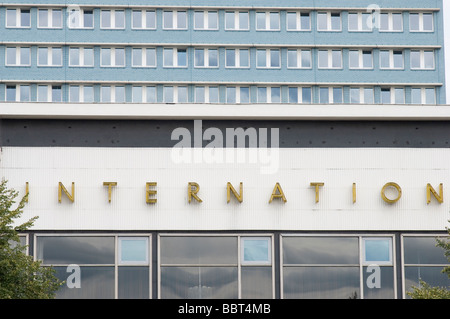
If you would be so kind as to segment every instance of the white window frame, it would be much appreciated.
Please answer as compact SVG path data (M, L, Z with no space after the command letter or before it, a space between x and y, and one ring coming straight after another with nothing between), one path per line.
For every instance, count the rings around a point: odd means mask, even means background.
M435 70L435 51L431 49L432 50L424 49L417 50L415 49L411 49L410 55L413 52L419 52L420 56L420 66L418 67L413 67L412 64L412 59L410 59L410 66L411 70ZM425 65L425 52L432 52L433 60L433 66L430 68L426 68Z
M5 15L6 15L5 20L5 27L8 28L22 28L26 29L31 28L31 9L29 8L6 8ZM7 11L9 10L15 10L15 14L16 16L15 20L16 24L14 25L8 25L8 15ZM22 16L22 11L29 11L29 14L30 18L28 22L28 25L23 25Z
M342 32L342 12L326 11L318 11L317 14L317 31L319 31L324 32L322 31L329 32ZM327 28L325 29L321 29L319 25L319 21L318 16L320 14L326 14L327 20ZM340 22L340 28L338 29L332 29L332 15L335 14L339 14Z
M343 103L344 97L344 88L341 86L320 86L319 89L319 103L324 104L324 103L329 104ZM320 89L323 88L327 88L328 90L328 102L324 102L320 101ZM341 90L341 102L335 102L334 100L334 96L333 92L335 88L340 88Z
M5 66L28 67L31 66L31 47L6 47L5 50ZM8 61L8 52L7 54L8 49L12 49L11 48L15 49L15 63L13 64L9 64ZM28 61L26 64L22 64L21 61L21 50L24 49L28 49Z
M288 103L293 104L312 104L313 102L313 88L310 86L302 86L298 87L290 86L288 88ZM311 93L310 100L310 102L305 102L304 100L303 93L303 89L305 88L309 88ZM294 88L297 92L297 102L291 101L290 99L290 95L289 91Z
M63 86L61 85L38 85L37 92L37 101L40 102L50 102L61 103L63 100ZM54 87L60 87L61 93L61 100L55 101L53 98L53 91ZM45 87L46 89L46 94L45 98L41 100L40 92L39 87Z
M362 252L361 256L362 260L362 265L365 266L373 264L388 266L393 266L393 246L392 237L374 237L366 236L368 237L363 237L361 238L362 244ZM387 261L367 261L366 258L366 247L365 242L370 240L371 241L381 241L388 240L389 242L389 260Z
M50 9L38 8L37 17L37 28L40 29L62 29L63 27L63 19L64 21L63 14L63 10L61 9ZM54 25L53 16L53 11L57 11L61 12L61 24L59 25ZM41 11L47 11L47 22L46 26L41 26L40 14L38 13Z
M241 236L240 239L240 249L241 265L248 265L252 266L261 265L272 265L272 238L268 236L266 237ZM244 242L247 240L263 240L267 242L268 243L267 252L268 260L266 261L246 261L244 257L245 257L245 246Z
M404 70L405 66L405 52L402 50L398 50L392 49L390 50L380 50L380 69L402 70ZM399 52L401 51L402 53L402 67L394 67L394 52ZM384 51L388 51L389 53L389 67L383 67L381 61L381 52Z
M123 9L103 9L101 10L100 11L100 29L107 30L121 30L125 29L126 25L126 11ZM103 26L104 21L103 12L107 12L108 10L110 13L110 26L108 27ZM117 15L116 17L117 12L123 12L123 27L117 26L116 20L117 22Z
M417 30L413 30L411 27L411 22L409 23L410 27L409 31L412 32L434 32L434 16L433 12L427 12L413 13L411 12L409 17L410 17L409 21L411 21L411 15L416 14L418 15L419 19L419 29ZM424 30L424 26L423 17L424 14L431 15L432 19L432 29L430 30Z
M352 87L354 86L350 87L349 96L349 103L352 104L369 104L369 102L365 100L365 90L370 89L371 91L371 93L372 99L370 104L373 104L374 102L375 91L373 87ZM352 93L350 93L354 90L359 90L359 102L352 102Z
M15 87L15 101L8 101L9 102L30 102L31 100L31 85L29 84L6 84L5 87L5 101L7 101L7 90L8 87L13 86ZM28 93L29 99L27 100L22 101L21 98L21 91L26 88L28 89Z
M318 57L318 69L343 69L343 50L341 49L326 49L324 50L319 50L319 52L321 51L325 51L329 52L327 54L327 66L320 66L320 54ZM340 52L340 66L336 67L337 66L333 66L333 51Z
M156 86L140 85L133 85L132 88L131 97L132 103L157 103L157 88ZM148 101L148 91L150 88L154 89L155 93L155 101L151 102ZM138 88L141 90L141 99L139 102L136 98L135 94L135 89L139 89Z
M94 9L89 8L79 8L81 9L76 9L72 11L74 12L69 12L69 17L73 15L72 19L68 18L67 21L67 25L69 29L94 29L95 25L95 16ZM85 26L85 12L90 12L88 11L92 11L92 26Z
M381 20L380 21L379 32L403 32L404 30L404 21L403 12L384 12L380 13L379 19L381 19L381 16L387 14L388 16L388 29L386 30L382 30L381 27ZM402 27L401 30L394 30L393 27L394 26L393 19L393 15L396 14L400 14L401 18L401 23Z
M164 10L163 13L163 25L162 23L163 30L186 30L190 27L189 26L188 20L189 22L188 15L189 17L187 9L185 10ZM185 12L186 14L186 22L185 20L186 27L178 27L178 12ZM169 13L169 11L172 15L172 26L170 27L165 27L165 13Z
M220 101L219 90L219 86L197 85L194 88L194 103L219 103ZM202 102L197 100L197 92L196 88L200 88L198 87L203 87L204 89L204 101ZM211 101L210 96L210 89L212 88L217 89L217 101Z
M63 61L63 52L64 52L62 47L38 47L37 50L38 52L37 65L41 67L61 67L63 64L62 59ZM42 64L42 61L40 61L39 56L39 50L42 49L47 49L47 59L46 64ZM53 62L53 50L55 49L60 49L61 51L61 58L56 64L54 60Z
M225 103L228 104L232 104L251 103L251 87L249 86L227 86L225 89ZM248 103L246 100L245 102L241 101L241 89L244 89L242 88L247 88L249 92L249 99ZM234 98L234 102L233 102L228 98L230 97L229 94L230 91L227 89L234 89L235 94L233 98Z
M257 98L257 103L269 103L267 104L275 103L279 104L282 103L282 90L281 86L257 86L256 91L257 89L256 100ZM280 95L280 101L273 101L272 96L272 89L279 89ZM259 89L266 89L266 101L259 101Z
M69 67L94 67L95 61L95 49L92 47L69 47ZM71 64L71 59L70 57L71 53L71 49L78 49L79 59L79 64L77 65ZM93 57L92 61L92 65L89 65L85 64L85 49L89 49L92 50Z
M349 69L366 69L366 70L375 68L374 67L373 58L373 50L367 49L360 49L356 50L350 49L349 52ZM351 57L350 53L351 51L358 52L358 66L356 67L352 67L351 64L351 60L350 62ZM370 51L371 53L371 66L369 67L364 67L364 52L368 52Z
M131 13L131 29L136 30L155 30L157 27L157 17L156 10L141 10L133 9ZM132 13L139 12L141 15L141 27L135 27L134 24L134 14ZM154 26L147 27L147 13L153 13L154 15Z
M92 85L70 85L68 94L69 102L76 103L91 103L95 101L94 90L94 86ZM71 90L69 90L73 87L78 87L78 91L79 93L78 97L78 101L73 101L73 98L71 94ZM85 95L86 91L84 91L88 88L92 89L92 101L86 101Z
M188 103L189 101L189 89L187 85L164 85L163 88L163 103ZM179 96L178 92L180 87L185 88L186 88L186 92L187 96L186 97L186 101L179 101ZM167 100L167 98L165 88L169 88L167 87L172 87L173 91L172 101Z
M150 262L149 247L150 242L149 237L145 237L139 236L140 237L124 236L119 236L117 240L117 253L118 265L149 265ZM125 261L121 259L122 245L123 241L130 240L138 240L136 239L145 240L145 261Z
M248 48L226 48L225 51L225 68L237 69L238 68L243 68L247 69L250 68L250 49ZM233 66L228 65L228 55L226 51L234 51L235 65ZM241 50L246 50L248 54L247 57L247 59L248 65L244 66L241 63L241 58L240 60L241 54Z
M157 59L156 48L152 47L135 47L133 48L132 49L132 67L137 68L156 68L157 64ZM134 59L135 54L134 54L133 50L141 50L141 58L142 64L136 64L135 60ZM153 50L154 52L154 59L151 64L147 64L148 61L147 56L149 51L150 51Z
M311 31L311 20L312 22L311 16L311 12L305 11L292 11L288 10L286 13L286 31L290 32L295 31ZM301 26L301 18L302 14L308 14L309 20L309 28L305 29L302 29ZM291 14L296 14L296 28L293 29L289 28L288 21L288 15Z
M217 48L194 48L194 68L219 68L219 49ZM197 49L203 51L203 58L204 64L202 65L198 65L196 60L195 58ZM211 50L216 51L217 55L217 65L209 65L210 60L209 58L210 52Z
M121 47L115 47L109 48L101 48L100 51L100 67L107 67L118 68L122 68L126 66L126 49ZM109 49L110 51L110 59L111 63L110 65L104 64L103 63L103 57L102 50L106 50L104 49ZM119 65L116 63L117 57L116 59L117 53L116 55L116 50L123 50L124 54L124 63L123 65Z
M260 51L265 51L266 58L264 66L258 66L258 60L257 63L256 68L259 69L280 69L281 67L281 50L279 49L257 49L257 54L259 50ZM279 55L279 57L278 66L272 66L271 63L271 51L277 51Z
M126 89L125 85L101 85L100 88L100 102L103 103L125 103L126 101ZM119 87L124 89L124 101L117 102L117 98L116 89ZM105 100L104 95L103 97L103 92L102 88L105 88L108 87L110 88L110 101Z
M312 69L312 50L310 49L288 49L287 52L287 60L288 58L287 64L287 68L290 69ZM304 52L309 52L309 66L303 66L302 61L302 53ZM289 56L290 58L289 52L294 52L292 51L296 51L296 66L290 66L290 62L289 64L290 59Z
M373 32L373 30L372 13L360 12L349 12L348 17L348 31L351 32ZM350 22L350 14L356 14L357 16L358 21L358 25L357 29L351 29ZM364 18L371 18L371 25L366 27L368 28L367 29L363 28L364 24L368 22L364 20L366 19ZM366 14L369 17L365 17Z
M164 48L163 51L163 67L166 68L187 68L189 63L188 62L188 49L186 48L176 48L169 47L171 48ZM186 52L186 65L183 65L179 66L178 63L178 51L180 50L185 50ZM172 50L173 58L172 56L173 65L167 65L165 59L165 50Z
M382 87L381 90L382 91L389 89L390 93L390 103L387 104L405 104L406 102L406 95L405 88L403 87L392 87L386 88L388 87ZM402 89L403 91L403 102L399 103L400 102L396 102L397 89ZM380 94L380 103L382 103L381 96ZM384 104L386 104L385 102Z
M218 30L219 28L219 14L217 10L195 10L194 13L194 30ZM201 27L197 27L197 20L196 22L197 13L202 13L203 15L203 26ZM209 24L210 17L209 13L215 13L216 17L215 18L215 23L216 27L210 27Z
M232 11L226 10L225 15L225 17L227 13L233 13L234 15L234 28L230 28L226 23L226 19L225 22L225 30L228 31L249 31L250 27L249 28L250 22L250 15L249 11ZM239 16L240 13L246 13L247 15L247 24L246 26L241 28Z
M281 29L281 22L280 15L281 15L279 11L263 11L265 12L260 11L256 11L255 16L256 21L255 22L256 31L280 31ZM275 12L278 16L278 28L271 29L270 20L271 14L274 14ZM265 15L265 23L264 28L258 28L257 21L257 15L264 13Z
M412 98L412 90L420 90L421 100L422 101L418 104L425 105L431 105L436 104L436 88L434 87L412 87L411 90L411 103L413 103ZM433 90L434 102L432 103L427 103L426 98L426 91L429 90Z

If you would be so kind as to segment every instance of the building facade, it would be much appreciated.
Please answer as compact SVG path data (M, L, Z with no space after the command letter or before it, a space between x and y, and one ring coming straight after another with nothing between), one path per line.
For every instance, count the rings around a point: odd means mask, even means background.
M344 1L247 1L231 1L224 4L200 1L82 1L72 4L43 1L6 1L0 5L0 128L2 177L14 188L29 195L23 218L40 216L32 229L22 235L31 255L56 269L58 277L66 281L57 298L222 298L226 299L353 298L407 298L407 292L422 279L433 285L448 286L450 281L440 270L449 263L440 248L435 247L436 237L445 237L450 208L447 199L450 117L446 102L444 64L443 1Z

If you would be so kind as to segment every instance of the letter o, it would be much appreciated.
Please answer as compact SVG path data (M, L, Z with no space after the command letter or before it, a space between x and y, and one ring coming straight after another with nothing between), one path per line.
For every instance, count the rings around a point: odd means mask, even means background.
M402 191L400 186L398 184L391 182L389 182L384 185L381 190L381 196L384 201L390 204L392 204L396 202L400 199L402 195ZM398 193L397 198L393 199L390 199L386 197L385 192L386 188L388 188L389 187L394 187L397 191Z

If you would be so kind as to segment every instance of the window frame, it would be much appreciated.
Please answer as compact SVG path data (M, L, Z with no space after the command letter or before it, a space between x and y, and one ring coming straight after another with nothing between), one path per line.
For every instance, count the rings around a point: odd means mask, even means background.
M291 32L296 32L294 31L301 32L310 31L312 30L312 26L311 11L295 11L287 10L286 13L286 31ZM294 29L289 28L288 17L289 14L296 14L295 20L296 22L296 28ZM301 18L302 14L308 14L309 22L309 28L305 29L302 28Z
M79 84L70 84L68 90L68 101L71 103L93 103L95 100L94 91L94 87L93 85ZM71 89L74 87L78 87L78 101L76 101L72 98ZM84 91L88 88L92 89L92 100L86 100L86 91Z
M142 9L144 10L136 9L132 9L131 12L131 30L156 30L157 28L157 14L155 9ZM134 24L135 19L134 14L135 12L139 12L141 15L141 27L135 27ZM153 13L154 15L154 26L150 27L147 27L148 24L147 19L148 18L147 13Z
M266 49L257 49L256 52L256 68L259 69L281 69L281 49L277 49L270 48ZM265 62L264 66L258 66L258 51L260 52L265 51ZM271 56L271 52L273 51L278 52L278 66L272 66L271 60L272 62Z
M93 30L95 27L95 13L93 8L79 8L81 9L77 9L73 10L73 12L77 12L79 13L74 13L74 15L79 15L78 18L78 25L73 24L68 18L67 22L68 21L67 25L68 29L74 29ZM88 12L92 12L92 26L86 26L86 13ZM71 14L73 13L69 13L69 15ZM77 17L74 18L77 19Z
M188 54L189 52L188 48L169 47L165 47L164 49L163 47L163 68L188 68L189 64L188 60L189 60ZM178 65L178 55L180 51L180 50L184 50L186 53L186 65ZM172 50L172 61L173 61L172 65L170 65L166 64L165 53L166 50Z
M318 32L341 32L343 31L342 20L342 12L340 11L322 11L318 10L316 15L317 19L317 23L316 27ZM327 22L327 28L325 29L321 29L319 23L319 14L326 14ZM334 14L339 14L340 24L340 28L338 29L333 29L332 20L332 15Z
M225 16L224 27L225 31L249 31L250 29L250 15L249 11L245 11L239 10L235 11L225 10ZM231 27L227 26L227 21L226 16L228 12L228 14L233 13L234 15L234 28L229 28ZM245 28L241 28L239 16L241 13L245 13L247 16L247 25Z
M380 25L379 26L378 31L382 33L385 32L393 32L400 33L404 32L404 21L403 12L399 11L401 12L394 11L396 12L381 12L379 17L380 21ZM402 26L401 30L398 30L394 29L394 15L395 15L398 14L401 18L401 26ZM387 14L388 16L388 27L386 30L381 28L381 16Z
M10 84L6 83L5 86L5 101L8 102L31 102L31 85L29 84ZM15 99L14 101L7 100L8 94L7 96L8 87L14 87ZM28 99L24 100L21 99L22 95L22 90L26 88L28 92Z
M68 58L69 67L94 67L95 65L95 48L93 47L85 47L69 46L69 60ZM79 63L78 65L72 64L71 63L71 52L76 49L78 49L78 57ZM85 64L86 59L85 58L85 49L92 50L92 65ZM73 49L72 51L70 50Z
M409 32L414 33L431 33L435 31L434 20L435 22L434 13L432 12L410 12L409 15ZM430 30L425 30L424 27L424 21L423 16L424 14L431 15L431 21L432 29ZM418 30L413 30L411 27L411 15L416 15L417 13L419 21L419 26Z
M432 105L436 104L437 99L436 94L436 87L412 87L411 90L411 99L410 103L412 104L425 105ZM420 103L416 103L412 101L413 97L413 90L420 90L420 99L421 99ZM433 90L433 99L434 99L433 103L427 103L427 90Z
M40 29L62 29L64 25L64 23L63 10L58 8L38 8L37 13L37 28ZM59 26L55 26L53 22L53 11L60 11L61 13L61 25ZM46 21L48 22L46 26L41 26L40 14L38 13L41 11L47 11L48 15L47 16L48 20Z
M124 30L126 27L126 13L125 9L101 9L100 12L100 29L103 30ZM117 23L117 12L123 12L123 26L118 28ZM109 22L110 26L108 27L103 26L104 20L103 12L108 12L110 13L109 18L110 18Z
M258 31L270 31L272 32L281 31L281 15L280 11L261 11L257 10L255 13L255 30ZM258 17L257 19L258 14L263 14L264 12L265 16L264 28L259 28L257 23ZM271 14L277 14L278 18L278 28L271 28Z
M124 47L101 47L100 50L100 67L105 68L125 68L126 66L126 48ZM110 50L110 59L111 63L109 65L103 63L103 55L102 51L104 50ZM123 54L124 54L123 58L124 64L120 65L116 63L117 59L117 51L115 50L123 50Z
M287 52L287 69L312 69L313 65L313 50L311 49L303 49L305 48L297 49L289 49L288 47ZM303 66L302 53L305 52L309 52L309 66ZM289 52L294 52L295 50L296 60L296 66L290 66L290 56Z
M5 46L5 66L10 67L31 67L31 46L19 47L15 47ZM9 55L8 53L8 49L15 49L15 55L14 60L15 58L15 63L13 64L8 63L8 59ZM22 64L21 61L22 63L21 53L22 49L28 49L28 60L26 64Z
M225 47L225 68L234 69L249 69L250 67L250 48L231 48L227 47L226 49ZM241 50L246 50L247 52L247 59L248 65L244 66L242 65L241 60ZM229 63L228 59L228 55L227 51L233 51L234 53L234 57L235 65L231 66L227 63Z
M163 10L162 15L162 29L165 30L188 30L189 28L189 18L188 9L181 9L179 10ZM178 18L179 12L185 12L186 16L185 22L186 26L187 27L179 27L178 24L179 16ZM165 26L166 18L166 13L170 12L172 16L172 25L171 27L167 27Z
M372 21L372 25L367 27L367 29L363 28L365 22L364 19L364 15L367 15L372 16L372 13L357 11L349 11L348 14L348 24L347 29L348 27L348 32L364 32L368 33L373 32L374 27ZM350 23L350 15L354 15L352 14L357 14L357 19L358 25L357 29L352 29Z
M195 10L193 11L194 21L194 30L207 31L215 31L219 30L219 14L218 10ZM203 26L201 27L197 27L197 20L196 22L197 17L196 13L202 13L203 17ZM211 13L215 13L215 21L216 27L213 27L213 28L209 26L210 18L209 14Z
M131 50L131 67L134 68L156 68L157 66L157 51L156 47L133 47ZM134 51L136 50L141 50L141 64L135 64L135 55ZM154 55L153 64L147 64L148 60L148 54L149 50L153 50L154 51Z
M325 70L327 69L332 70L342 70L343 68L343 50L341 49L319 49L318 52L318 57L317 61L318 69ZM340 66L337 67L333 66L333 52L340 52ZM320 54L321 50L322 52L326 51L327 53L327 66L321 66L321 61Z
M410 69L413 70L435 70L436 68L436 63L435 50L433 49L411 49L410 52ZM433 62L433 66L430 68L425 67L426 63L425 56L425 52L432 52ZM419 52L419 67L413 67L412 62L413 62L411 58L413 52Z
M349 103L352 104L374 104L375 102L375 91L374 87L362 86L352 86L350 87L349 96ZM359 92L358 102L352 102L352 91L354 90L358 90ZM371 102L366 101L366 97L365 90L367 90L367 89L371 90Z
M5 28L13 28L26 29L30 29L31 27L31 8L10 8L6 7L5 14ZM8 15L8 10L14 10L15 12L15 25L8 25L9 20ZM28 25L23 25L22 12L23 11L28 11L29 15Z
M379 64L379 68L382 70L404 70L405 68L405 51L402 49L397 50L397 49L382 49L378 52L380 52L380 55L379 60L380 58ZM395 62L394 55L395 57L395 52L402 52L402 67L396 67L394 66ZM389 67L383 67L382 60L381 62L382 57L381 53L386 51L389 52Z
M37 49L37 66L40 67L62 67L63 65L63 61L64 51L63 47L42 47L38 46ZM40 59L39 50L42 49L47 49L47 63L45 64L40 63ZM60 49L61 51L60 61L58 61L58 64L55 64L53 60L53 50L56 49Z
M372 70L374 69L373 56L374 58L373 50L371 49L349 49L349 69L356 70L360 69L361 70ZM352 66L351 59L351 54L352 50L354 52L358 52L358 66L356 67ZM369 52L370 51L371 62L371 66L369 67L365 67L364 64L364 56L365 52Z
M206 48L196 47L198 48L194 48L194 68L219 68L219 49L217 48ZM197 64L196 55L197 50L198 51L203 51L203 61L204 61L203 65L201 65ZM210 52L212 51L216 51L217 65L210 65Z

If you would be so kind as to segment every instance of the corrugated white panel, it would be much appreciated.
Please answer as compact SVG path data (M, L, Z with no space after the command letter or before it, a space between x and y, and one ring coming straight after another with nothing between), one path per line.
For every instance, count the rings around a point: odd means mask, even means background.
M264 158L258 153L256 162L251 162L247 151L247 160L226 162L226 157L217 157L218 163L209 163L205 154L192 154L191 162L180 162L180 157L167 148L49 148L3 147L1 157L2 175L9 181L8 185L24 194L25 183L29 182L30 196L23 218L39 216L34 229L65 230L335 230L444 230L449 216L448 193L450 165L450 149L366 149L278 149L270 156ZM402 197L396 204L389 204L383 201L380 194L382 186L388 182L395 182L402 187ZM240 181L244 186L244 202L239 204L234 198L227 204L226 187L228 181L238 190ZM426 186L429 182L437 191L441 182L444 186L444 203L440 204L433 197L429 205L426 201ZM197 182L200 186L199 197L204 201L187 203L187 182ZM145 182L157 182L157 204L145 203ZM71 192L71 183L75 182L75 203L70 202L64 194L58 204L58 185L59 181ZM278 181L287 197L287 203L276 200L269 204L270 194ZM112 191L112 202L108 203L108 194L103 182L118 182ZM319 202L315 203L315 192L310 182L323 182L319 195ZM356 183L357 195L356 204L352 200L352 183Z

